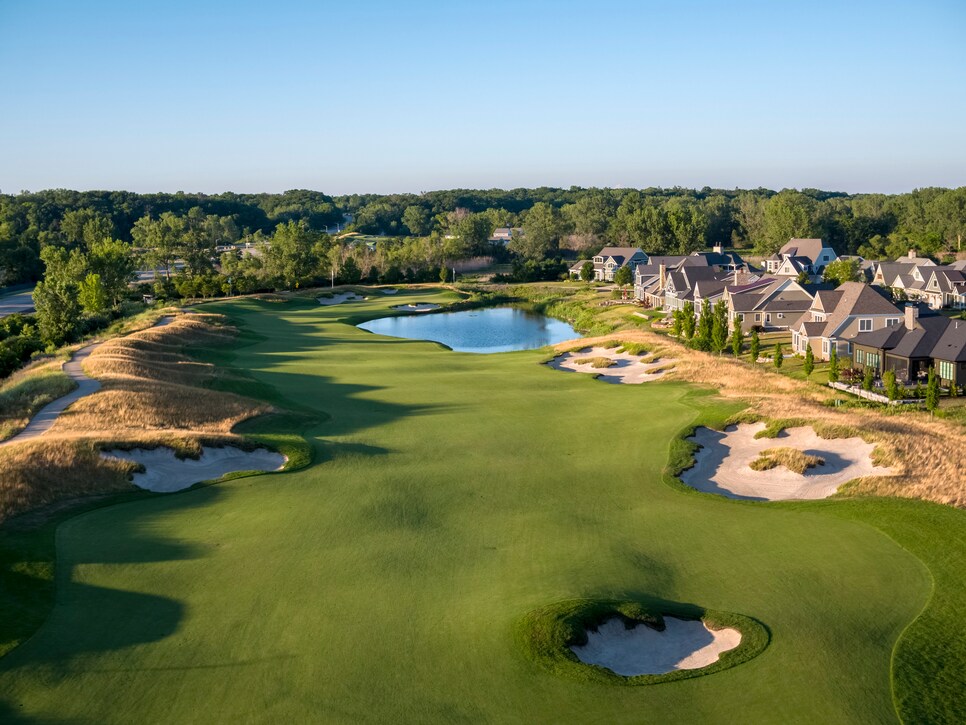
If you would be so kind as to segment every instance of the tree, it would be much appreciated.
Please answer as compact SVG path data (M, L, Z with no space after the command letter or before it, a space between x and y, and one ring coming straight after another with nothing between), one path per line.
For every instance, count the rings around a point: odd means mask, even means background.
M711 350L720 355L727 345L728 331L727 305L723 300L719 300L714 306L712 312L711 345Z
M897 400L900 396L900 392L895 373L893 370L886 370L883 374L883 382L886 394L889 400Z
M440 282L445 283L448 281L449 276L449 272L446 266L440 266L438 277Z
M846 282L853 282L860 281L859 262L855 259L838 259L826 265L823 275L824 281L832 283L838 286Z
M585 282L591 282L594 278L594 272L595 270L593 262L588 260L582 266L580 272L580 279Z
M783 362L783 348L781 343L777 343L774 349L773 358L773 364L776 369L781 369Z
M686 302L681 311L681 315L682 331L685 339L689 341L693 339L695 335L696 322L694 306L692 302Z
M85 312L92 313L99 313L107 309L109 301L107 291L103 283L100 275L96 273L90 273L78 284L78 301Z
M750 355L752 362L757 363L760 353L760 341L759 334L757 329L752 329L750 340Z
M310 230L305 221L290 221L277 226L270 245L266 245L264 250L265 270L268 277L288 289L293 289L301 283L313 277L317 269L317 258L313 250L318 234Z
M44 343L58 345L73 338L79 322L80 308L77 298L78 289L77 281L71 268L71 258L63 248L55 247L47 247L41 251L41 258L46 265L45 280L38 283L33 293L34 304L39 332Z
M87 257L87 263L91 273L98 275L105 295L115 307L127 292L129 285L136 277L136 264L131 246L119 240L106 238L90 245Z
M803 369L806 377L810 377L814 370L814 355L811 344L808 344L805 351Z
M712 337L713 317L709 300L705 298L702 303L701 312L700 316L697 321L697 330L694 337L693 346L697 349L704 351L710 351L712 343Z
M353 257L350 256L345 259L339 272L339 276L346 284L358 284L361 279L361 270Z
M926 409L933 413L939 407L940 393L940 382L934 367L929 367L925 401Z
M738 358L742 352L744 340L744 334L740 320L736 318L733 327L730 341L732 352L735 358Z
M796 283L800 285L806 285L811 282L811 278L807 271L803 270L796 276Z
M430 233L432 229L432 222L430 214L428 210L421 206L411 205L406 208L402 216L402 221L412 236L422 236Z
M811 237L818 231L816 221L817 211L817 204L814 198L794 190L786 189L767 200L764 207L764 241L756 247L761 254L773 254L792 238Z
M523 235L512 240L508 245L510 250L528 260L540 261L556 250L560 231L560 224L559 213L555 208L544 202L538 202L527 212L523 225Z
M131 230L131 235L135 245L145 250L144 259L146 263L154 269L164 270L166 279L171 278L171 269L177 255L177 251L186 227L185 219L170 212L163 212L158 220L153 220L149 214L138 219Z
M677 337L680 337L682 333L683 321L683 315L681 310L674 310L672 314L672 321L671 334Z
M633 279L633 274L629 266L622 266L615 272L614 279L614 283L623 290L623 288L632 283Z
M840 378L839 362L836 344L832 344L829 362L828 378L830 382L838 382Z
M870 366L865 366L863 373L862 389L868 391L872 390L874 382L875 370Z

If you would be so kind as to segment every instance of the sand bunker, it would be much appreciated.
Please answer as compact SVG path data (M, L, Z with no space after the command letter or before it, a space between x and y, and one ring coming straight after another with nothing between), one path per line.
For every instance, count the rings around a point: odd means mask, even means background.
M397 294L399 290L396 288L382 288L381 290L382 294L389 295L393 295Z
M656 358L649 354L639 355L626 352L617 352L617 348L592 347L560 355L547 363L551 367L558 370L597 374L599 379L609 383L638 384L657 379L665 375L669 367L675 361L668 359ZM612 363L609 367L595 367L593 361L604 357Z
M263 449L247 451L234 447L215 448L205 447L199 459L179 459L172 448L160 447L153 449L114 450L100 454L107 459L119 459L142 464L146 471L133 474L133 483L140 488L156 492L172 492L182 490L202 481L217 479L230 472L245 471L272 471L280 469L286 461L285 455Z
M596 632L587 631L588 643L583 646L570 647L581 662L604 667L622 676L649 675L662 674L676 670L701 668L716 662L722 653L736 648L741 642L741 633L735 629L710 630L702 621L664 617L665 629L661 631L642 623L628 630L620 617L614 617L601 624Z
M429 303L410 303L412 304L393 305L391 309L413 312L423 312L438 309L441 305Z
M319 304L326 306L337 305L345 302L358 301L364 300L365 298L354 293L348 292L343 292L330 297L319 297L318 300Z
M889 475L892 469L874 466L871 455L875 446L857 437L842 439L822 439L809 427L788 428L776 438L755 438L755 434L765 429L765 423L734 425L722 432L701 427L690 439L702 447L695 453L695 465L681 474L682 481L699 490L723 495L732 498L758 500L817 499L831 496L844 483L859 477ZM752 470L751 465L763 451L776 448L793 448L821 459L825 462L807 469L803 475L781 466L761 471Z

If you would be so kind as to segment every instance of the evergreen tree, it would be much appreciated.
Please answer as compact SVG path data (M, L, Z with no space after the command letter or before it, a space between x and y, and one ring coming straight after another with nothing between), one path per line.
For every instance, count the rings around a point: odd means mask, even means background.
M925 403L927 410L933 412L939 407L940 391L940 382L934 367L930 367L928 375Z
M712 337L713 317L709 301L705 299L702 304L701 310L701 314L697 321L697 329L692 346L703 351L710 351L712 343Z
M736 320L732 331L731 340L731 347L733 355L737 358L739 357L742 351L744 340L744 334L742 329L740 320Z
M781 344L777 343L774 349L773 358L773 364L776 369L781 369L783 362L783 349Z
M690 341L695 335L696 321L694 307L691 302L687 302L684 306L681 312L682 326L682 331L686 340Z
M720 355L727 345L728 331L727 306L723 301L719 301L714 305L712 318L711 341L711 347L714 352Z
M829 369L828 374L829 378L829 382L838 382L840 377L839 364L837 351L837 347L833 344L831 351L829 362Z
M757 363L760 353L760 341L759 334L757 329L752 329L750 340L750 354L752 362Z
M811 376L811 375L814 370L814 354L810 343L806 348L804 359L803 369L807 377Z
M893 370L886 370L883 375L883 381L886 394L889 400L897 400L900 396L900 392L895 373Z
M863 375L862 388L867 391L871 391L873 387L874 377L874 369L870 366L866 366L864 370Z

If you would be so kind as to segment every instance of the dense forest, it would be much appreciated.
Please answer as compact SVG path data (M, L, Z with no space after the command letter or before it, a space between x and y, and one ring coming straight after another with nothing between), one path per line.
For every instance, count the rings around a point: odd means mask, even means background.
M0 196L0 285L40 280L45 272L40 252L45 248L84 249L106 238L132 243L154 265L170 262L165 256L188 257L188 274L204 271L214 245L268 240L280 224L294 222L314 234L351 220L346 230L398 238L382 250L360 250L359 266L433 267L445 260L489 251L484 243L496 226L514 226L526 230L513 250L520 259L539 260L555 257L562 250L581 255L605 244L637 245L652 253L686 253L715 245L749 248L768 254L792 237L817 236L829 240L842 254L859 254L869 259L897 256L912 246L932 257L960 251L966 226L966 187L955 189L926 188L898 195L870 194L852 195L814 190L616 189L571 189L449 190L419 194L329 196L315 191L295 190L279 194L139 194L124 192L51 190Z

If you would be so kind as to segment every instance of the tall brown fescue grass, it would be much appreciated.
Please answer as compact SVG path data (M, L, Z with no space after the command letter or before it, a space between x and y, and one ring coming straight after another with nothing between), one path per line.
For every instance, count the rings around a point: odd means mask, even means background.
M101 382L103 389L72 404L41 438L4 447L0 452L0 520L61 499L131 488L127 481L130 465L101 459L99 448L167 445L189 455L200 452L200 442L242 442L230 432L238 422L272 410L266 404L210 387L226 372L191 358L188 353L192 347L209 347L231 343L238 332L217 315L181 315L165 326L150 328L105 342L85 361L85 373Z
M751 462L750 469L757 471L765 471L781 466L795 473L803 474L810 468L825 464L825 460L819 456L807 454L800 450L788 447L778 447L764 450L760 453L758 458Z
M839 492L845 494L870 494L919 498L966 508L966 466L963 462L966 445L966 430L956 422L936 418L924 412L893 412L875 408L837 408L826 405L841 394L831 389L794 379L763 366L753 366L726 355L719 356L692 350L671 339L647 330L633 330L579 341L584 348L611 340L638 342L654 346L656 355L660 348L678 361L665 379L683 380L713 388L723 397L739 399L748 405L746 416L769 421L811 425L823 437L850 437L856 434L878 445L872 455L877 465L890 465L893 475L868 477L853 482ZM556 346L559 351L573 348L578 341L569 341Z
M33 415L48 403L70 392L76 385L61 369L61 360L54 361L47 359L16 372L6 379L0 386L0 441L8 439L26 426Z

